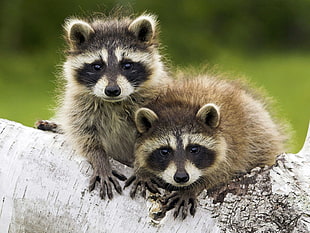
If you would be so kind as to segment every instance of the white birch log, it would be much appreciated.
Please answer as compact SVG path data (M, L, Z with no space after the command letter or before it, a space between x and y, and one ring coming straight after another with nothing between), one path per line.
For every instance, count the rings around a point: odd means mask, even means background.
M199 205L195 217L188 216L184 221L178 219L174 220L170 211L158 224L154 224L149 216L149 208L151 203L139 197L132 201L128 194L129 190L125 190L123 195L115 195L114 200L100 200L97 189L90 194L87 189L88 180L92 172L91 166L82 158L77 156L70 146L64 140L64 136L27 127L17 123L6 120L0 120L0 233L18 233L22 232L41 233L67 232L74 233L88 232L92 233L113 232L121 233L126 232L162 232L166 233L175 232L278 232L310 232L310 137L309 132L303 149L297 154L284 154L279 156L277 164L271 168L254 168L251 173L233 181L228 185L211 193L203 192L199 198ZM132 170L120 164L113 164L123 169L125 174L130 175ZM156 208L156 203L150 207Z

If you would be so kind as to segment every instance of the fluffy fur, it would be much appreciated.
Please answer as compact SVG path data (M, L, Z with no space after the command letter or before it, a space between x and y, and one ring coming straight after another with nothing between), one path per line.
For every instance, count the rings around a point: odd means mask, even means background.
M266 101L241 82L203 76L201 77L189 77L189 79L176 81L154 101L138 110L135 119L139 134L135 148L135 175L127 182L126 187L136 178L130 195L134 197L138 186L151 187L150 191L157 192L157 188L154 184L174 192L166 198L167 209L175 207L175 217L181 210L183 219L187 216L188 209L193 216L195 212L196 198L203 189L210 189L228 181L234 176L241 172L246 172L257 166L272 165L277 155L284 151L284 143L286 139L283 135L282 127L273 118L267 109Z
M136 130L133 120L134 111L155 97L159 88L164 88L168 80L163 62L159 53L157 26L156 18L152 15L145 14L135 18L113 18L86 20L78 19L68 19L64 27L69 48L67 57L63 67L63 73L65 86L60 105L55 120L70 142L78 153L89 159L94 169L94 173L90 181L90 190L94 189L96 181L100 181L100 194L101 198L113 197L112 186L121 194L122 191L116 177L122 180L126 179L122 174L112 169L109 161L110 157L119 161L129 166L133 165L134 157L133 153ZM38 128L51 130L55 130L55 126L41 121Z

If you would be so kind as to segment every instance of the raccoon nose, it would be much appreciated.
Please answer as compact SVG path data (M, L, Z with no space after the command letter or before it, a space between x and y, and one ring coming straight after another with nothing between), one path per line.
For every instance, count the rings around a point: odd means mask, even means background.
M120 95L121 94L121 90L119 86L107 86L105 89L105 94L110 97L116 97Z
M175 172L174 178L175 182L180 183L187 183L185 182L189 181L189 174L186 172L177 172L176 174Z

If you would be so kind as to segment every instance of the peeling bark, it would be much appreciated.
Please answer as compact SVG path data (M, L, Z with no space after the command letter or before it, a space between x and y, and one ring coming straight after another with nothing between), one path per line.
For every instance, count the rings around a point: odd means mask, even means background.
M90 194L87 189L89 179L92 173L92 168L85 159L77 156L75 152L65 141L63 135L37 130L6 120L0 120L0 233L39 232L89 232L93 233L110 232L213 232L310 232L310 137L309 132L303 149L297 154L285 154L279 155L277 162L273 167L255 168L249 173L235 179L227 185L208 191L204 191L199 198L199 205L195 217L188 217L183 221L179 219L174 220L170 212L160 221L156 225L148 215L161 208L157 201L147 201L139 197L133 200L128 195L129 190L125 189L123 195L116 195L113 200L100 200L97 188ZM130 175L133 170L123 165L115 162L113 164L123 170L126 175Z

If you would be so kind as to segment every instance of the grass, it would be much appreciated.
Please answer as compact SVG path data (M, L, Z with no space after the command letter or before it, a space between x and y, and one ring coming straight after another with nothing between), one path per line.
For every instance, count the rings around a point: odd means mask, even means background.
M281 109L281 116L289 121L295 131L295 137L293 143L292 152L296 152L302 147L308 126L310 114L309 101L310 103L310 69L308 68L310 63L310 54L267 54L255 57L250 57L242 56L230 53L221 53L211 64L218 64L220 70L232 72L249 77L252 82L258 86L263 86L271 96L275 98L277 107ZM33 126L34 122L39 119L48 119L53 116L53 112L49 110L54 106L55 96L55 77L56 65L60 60L56 52L53 52L41 54L1 55L0 60L0 117L15 121L20 122L28 126Z

